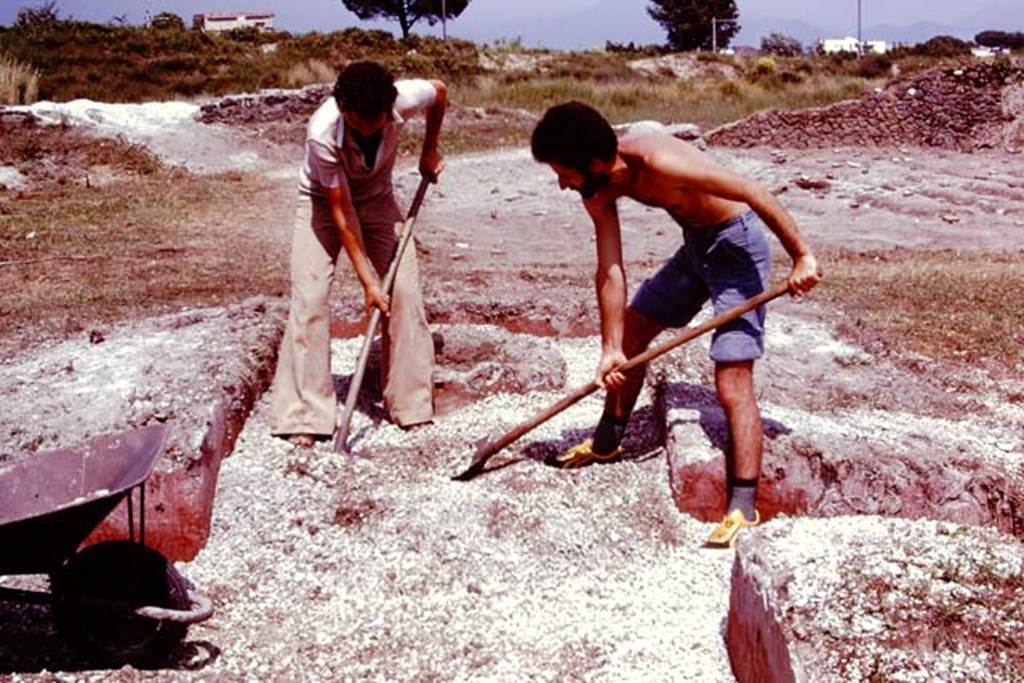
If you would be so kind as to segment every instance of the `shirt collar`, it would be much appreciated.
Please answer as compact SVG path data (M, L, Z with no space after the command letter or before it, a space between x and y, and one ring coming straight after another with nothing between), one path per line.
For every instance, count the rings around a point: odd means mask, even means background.
M337 129L335 138L337 147L341 149L344 145L345 136L344 135L345 129L343 112L338 107L338 118ZM405 121L397 107L392 110L392 122L397 126L404 125Z

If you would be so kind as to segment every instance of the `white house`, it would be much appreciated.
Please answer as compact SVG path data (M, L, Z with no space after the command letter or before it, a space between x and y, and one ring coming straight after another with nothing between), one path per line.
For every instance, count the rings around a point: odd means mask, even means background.
M264 31L273 30L275 14L267 12L247 12L245 13L233 13L199 14L193 16L193 28L206 32L214 32L248 28L254 28Z
M845 52L854 53L858 53L858 41L856 37L848 37L833 39L824 39L819 41L819 45L823 53L828 54L832 54ZM865 53L885 54L889 48L885 41L873 41L869 40L862 42L862 48Z
M1010 54L1011 50L1007 48L1003 47L975 46L970 49L973 57L985 59L993 58L1000 55L1006 54Z

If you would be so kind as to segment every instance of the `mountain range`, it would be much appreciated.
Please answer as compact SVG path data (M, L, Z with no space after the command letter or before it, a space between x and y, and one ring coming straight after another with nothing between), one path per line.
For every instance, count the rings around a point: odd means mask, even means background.
M665 31L647 14L648 0L595 0L592 6L582 10L533 18L522 17L507 21L479 20L475 18L472 5L448 28L451 34L482 42L520 38L525 45L565 49L583 49L603 46L606 41L643 44L665 42ZM931 0L901 0L881 8L876 3L862 0L862 35L864 39L913 44L937 35L950 35L969 40L981 30L1024 31L1024 2L996 2L964 11L961 4L935 2ZM796 38L806 45L812 45L818 38L852 36L857 34L857 5L854 1L814 3L814 12L807 13L808 0L738 0L741 30L732 44L758 46L763 36L776 32Z

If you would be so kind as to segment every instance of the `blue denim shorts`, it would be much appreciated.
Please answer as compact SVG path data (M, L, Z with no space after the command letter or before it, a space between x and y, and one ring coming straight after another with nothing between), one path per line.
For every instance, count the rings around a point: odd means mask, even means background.
M765 290L769 282L771 263L770 249L762 221L752 210L719 225L699 228L683 226L684 243L656 274L642 284L630 304L633 309L666 327L682 327L688 324L710 297L716 315L740 304ZM761 306L715 331L712 338L710 357L717 362L731 362L751 360L762 357L764 350L765 307Z

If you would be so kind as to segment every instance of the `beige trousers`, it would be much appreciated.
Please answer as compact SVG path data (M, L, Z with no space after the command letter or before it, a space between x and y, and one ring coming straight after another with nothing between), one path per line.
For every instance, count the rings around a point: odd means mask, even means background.
M330 373L329 292L342 246L327 200L300 196L292 243L290 313L278 360L271 396L271 429L273 434L333 435L337 421L338 403ZM432 382L434 360L433 345L422 302L415 247L410 243L400 264L392 292L390 317L385 318L382 343L382 382L385 407L394 422L404 426L430 421L433 417ZM402 216L392 196L385 200L357 208L368 256L382 280L396 244L396 229L400 229Z

